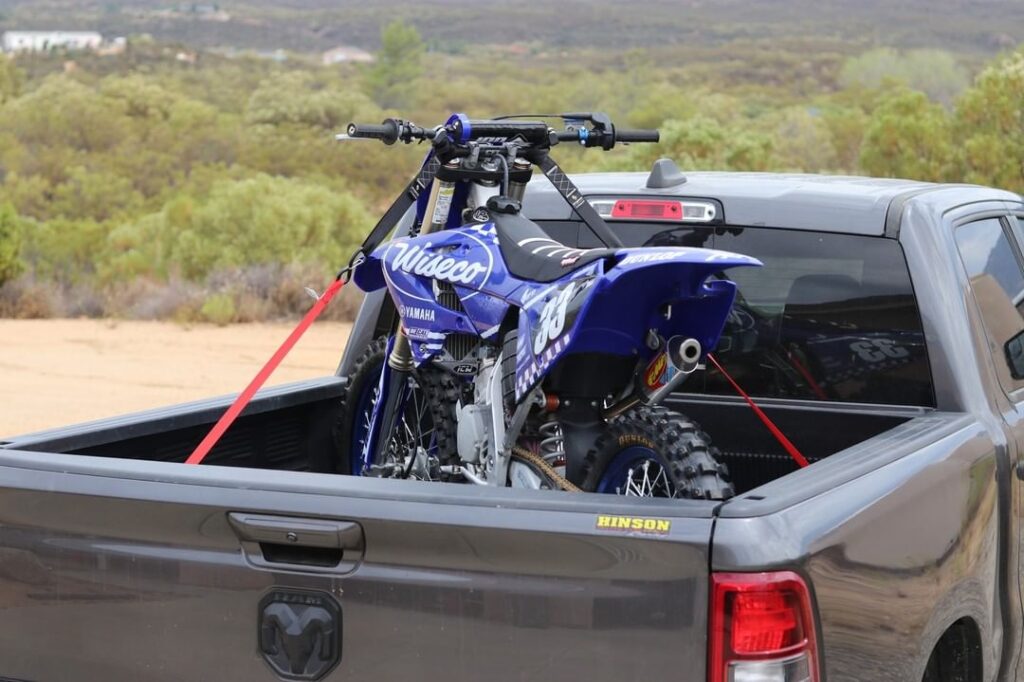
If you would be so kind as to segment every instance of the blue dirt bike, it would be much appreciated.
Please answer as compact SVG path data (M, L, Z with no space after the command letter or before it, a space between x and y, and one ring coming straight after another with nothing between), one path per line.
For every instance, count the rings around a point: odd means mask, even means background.
M730 267L761 265L753 257L699 248L626 248L548 154L552 146L565 141L608 150L618 143L658 141L658 132L618 130L604 114L559 115L568 125L557 131L545 122L512 117L478 122L457 114L437 128L421 128L394 118L377 125L351 124L342 139L371 138L390 144L429 141L431 148L416 178L374 231L380 237L415 200L416 217L408 236L394 239L356 257L353 280L364 292L387 288L398 313L392 333L375 341L355 364L344 396L338 436L348 474L468 482L484 485L591 491L632 495L723 499L733 490L706 437L692 421L657 404L698 367L717 342L736 295L733 282L712 276ZM582 249L557 242L521 213L521 202L535 165L540 168L606 248Z

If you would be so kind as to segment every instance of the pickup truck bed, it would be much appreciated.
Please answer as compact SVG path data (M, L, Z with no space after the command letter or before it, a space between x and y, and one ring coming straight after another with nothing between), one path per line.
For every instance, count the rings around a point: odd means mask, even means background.
M1000 389L967 284L951 243L951 221L1023 211L1017 196L990 190L844 178L695 174L675 193L720 200L730 225L746 226L715 240L812 235L814 244L861 238L905 256L919 313L921 365L883 362L884 374L849 373L827 384L843 393L818 400L798 394L799 379L773 395L778 366L744 361L750 324L727 333L731 349L720 348L772 418L813 462L799 472L739 398L716 389L710 373L669 404L703 424L732 470L740 495L728 501L654 500L337 476L339 455L331 433L351 356L386 325L390 313L379 297L368 297L337 375L262 391L201 468L178 465L230 402L221 398L12 438L0 445L0 677L19 680L232 680L289 679L586 680L717 679L709 668L710 585L715 575L790 571L810 587L817 657L814 680L1014 680L1020 645L1019 534L1015 403ZM818 343L820 332L790 337L770 316L804 325L822 322L815 300L759 307L758 337ZM543 189L531 188L526 205L553 235L585 245L587 238ZM638 175L583 176L577 183L588 196L648 193ZM288 638L276 613L305 618L298 636ZM894 310L889 298L866 294L869 311ZM826 283L843 286L858 273L848 269Z
M334 473L347 454L336 449L331 432L338 415L338 401L344 380L335 376L264 391L205 460L207 464L277 470ZM167 408L75 427L63 434L60 429L6 443L21 450L182 463L226 406L228 398ZM728 464L739 492L746 492L794 471L798 468L746 405L736 398L687 396L672 398L667 404L699 422L720 450L720 460ZM934 413L919 408L890 406L837 409L833 406L775 405L768 399L761 407L813 463L880 435L912 419Z

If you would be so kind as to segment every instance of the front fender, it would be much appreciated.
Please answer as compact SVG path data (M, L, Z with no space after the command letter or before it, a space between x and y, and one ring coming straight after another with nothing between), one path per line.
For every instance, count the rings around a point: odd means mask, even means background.
M380 256L381 251L378 249L366 257L365 260L356 267L353 273L352 280L361 290L368 293L374 291L384 288L386 284L382 260Z

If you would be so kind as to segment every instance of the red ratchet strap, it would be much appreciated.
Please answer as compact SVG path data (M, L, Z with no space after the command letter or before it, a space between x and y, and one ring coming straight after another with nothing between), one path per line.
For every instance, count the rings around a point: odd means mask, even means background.
M344 284L345 280L338 277L317 300L298 325L232 404L188 458L185 464L200 464L206 456L236 419L298 341Z
M706 357L719 371L723 375L733 388L747 403L756 415L777 440L800 467L805 467L809 465L808 461L797 448L729 374L710 352Z

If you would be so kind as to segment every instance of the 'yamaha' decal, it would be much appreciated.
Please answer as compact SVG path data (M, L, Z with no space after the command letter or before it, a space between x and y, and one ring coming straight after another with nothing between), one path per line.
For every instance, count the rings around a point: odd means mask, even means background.
M413 320L435 322L435 312L433 309L407 306L400 306L399 311L401 317L406 320Z

